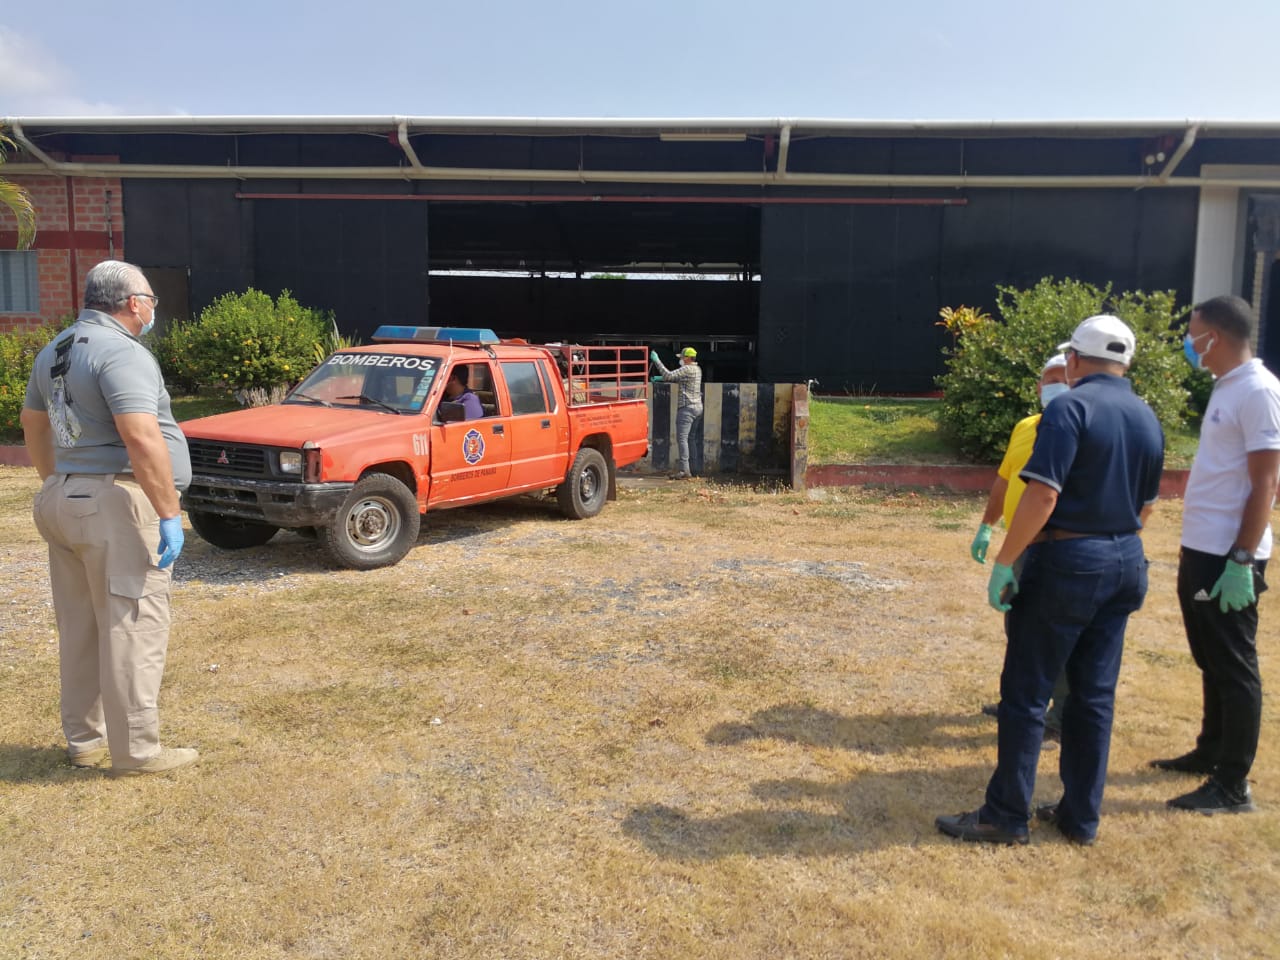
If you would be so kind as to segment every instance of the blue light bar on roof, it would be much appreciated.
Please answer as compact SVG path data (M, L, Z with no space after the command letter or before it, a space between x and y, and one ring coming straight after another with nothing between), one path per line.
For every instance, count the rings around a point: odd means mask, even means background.
M371 338L375 342L453 343L464 344L495 344L502 341L491 329L480 328L404 326L398 325L384 325L377 328Z

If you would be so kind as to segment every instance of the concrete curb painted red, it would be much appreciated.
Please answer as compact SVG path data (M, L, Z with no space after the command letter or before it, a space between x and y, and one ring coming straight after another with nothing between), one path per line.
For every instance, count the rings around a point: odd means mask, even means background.
M0 465L7 466L20 466L29 467L33 465L24 445L0 445Z
M996 477L996 471L994 467L963 465L934 465L870 464L866 465L829 465L809 466L805 473L805 482L808 487L827 487L871 485L939 488L955 492L988 492ZM1188 470L1167 470L1162 475L1160 493L1161 498L1182 497L1185 492Z

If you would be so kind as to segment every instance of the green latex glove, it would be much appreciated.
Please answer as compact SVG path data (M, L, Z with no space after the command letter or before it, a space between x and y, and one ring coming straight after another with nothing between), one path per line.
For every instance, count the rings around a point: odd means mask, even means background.
M988 598L990 606L1000 612L1008 612L1011 608L1011 599L1019 592L1016 578L1011 567L997 562L993 567L988 586Z
M659 364L660 360L658 354L654 351L651 350L650 354L650 358L651 362L655 364Z
M984 522L980 524L970 549L972 559L984 565L993 530L992 526Z
M656 383L658 382L662 382L664 378L660 375L654 375L651 379L651 381Z
M1239 564L1228 560L1223 572L1210 591L1210 599L1219 598L1220 612L1239 611L1257 602L1254 587L1254 570L1252 565Z

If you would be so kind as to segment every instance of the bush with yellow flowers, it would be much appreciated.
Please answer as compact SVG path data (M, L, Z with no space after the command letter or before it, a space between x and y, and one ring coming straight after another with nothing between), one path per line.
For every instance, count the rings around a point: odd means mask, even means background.
M1071 279L1058 280L1048 277L1026 290L997 286L997 319L972 307L943 308L939 324L952 333L953 345L945 350L947 372L936 380L943 393L939 417L944 431L965 455L982 462L1000 459L1013 427L1020 419L1039 410L1036 384L1043 366L1080 321L1100 313L1114 313L1134 330L1137 347L1128 375L1136 393L1147 401L1168 433L1185 423L1188 412L1188 382L1192 374L1182 357L1181 344L1186 308L1178 308L1173 291L1113 293L1110 286L1099 287Z
M211 303L193 322L172 324L155 349L168 383L176 389L208 388L223 390L238 397L267 394L273 396L302 379L314 365L317 349L331 337L332 320L327 313L301 306L286 289L274 302L268 294L251 288L241 294L228 293Z

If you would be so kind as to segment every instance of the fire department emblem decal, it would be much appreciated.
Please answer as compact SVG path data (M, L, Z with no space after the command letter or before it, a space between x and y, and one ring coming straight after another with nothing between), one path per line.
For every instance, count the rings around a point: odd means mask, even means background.
M471 429L464 436L462 442L462 451L464 459L469 465L475 465L483 459L485 447L483 438L478 430Z

